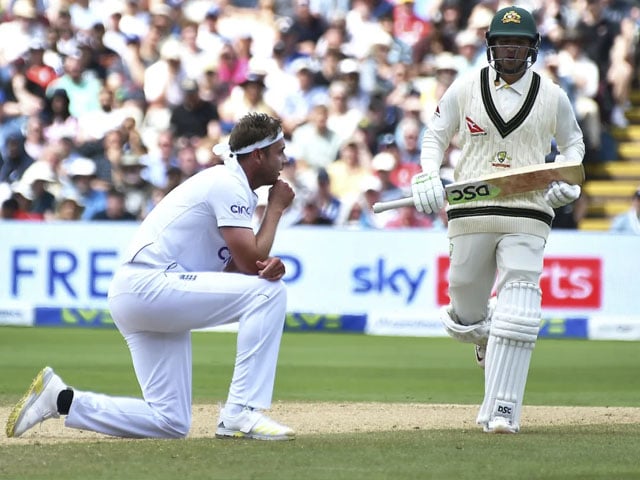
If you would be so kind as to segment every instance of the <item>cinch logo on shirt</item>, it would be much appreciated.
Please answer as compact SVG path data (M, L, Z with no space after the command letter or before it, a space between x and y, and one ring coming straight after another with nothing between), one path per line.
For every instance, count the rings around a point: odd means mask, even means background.
M249 207L245 206L236 205L232 205L231 208L231 212L235 214L240 214L251 215L251 213Z

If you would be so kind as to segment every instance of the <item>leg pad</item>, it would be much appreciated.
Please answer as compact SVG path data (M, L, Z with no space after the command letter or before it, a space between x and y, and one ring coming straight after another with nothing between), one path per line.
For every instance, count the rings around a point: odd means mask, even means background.
M485 397L476 422L487 427L495 417L503 417L514 431L518 431L523 398L531 355L537 339L541 314L541 290L534 284L522 282L506 284L499 296L492 320L485 362Z

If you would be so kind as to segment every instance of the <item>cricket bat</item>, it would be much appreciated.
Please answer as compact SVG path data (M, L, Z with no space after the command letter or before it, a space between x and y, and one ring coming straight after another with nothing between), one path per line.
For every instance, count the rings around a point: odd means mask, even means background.
M585 178L584 168L581 161L571 162L552 162L511 169L502 172L486 175L472 180L453 183L445 186L445 191L448 203L452 205L461 204L477 201L504 197L533 191L546 189L551 181L562 181L574 185L581 185ZM375 203L373 207L374 214L392 209L410 206L414 205L412 197L407 197L392 201Z

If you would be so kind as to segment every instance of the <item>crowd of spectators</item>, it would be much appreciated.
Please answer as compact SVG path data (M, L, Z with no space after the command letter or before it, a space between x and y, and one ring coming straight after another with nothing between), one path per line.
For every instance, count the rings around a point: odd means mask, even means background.
M296 200L283 219L284 225L330 225L357 228L445 228L446 215L423 216L411 208L373 215L372 204L409 195L411 177L419 171L421 135L442 94L457 76L486 63L484 35L495 11L508 4L497 0L34 0L3 0L0 33L0 198L3 218L30 220L141 220L163 196L189 176L223 161L212 152L213 145L224 141L236 121L248 111L264 112L281 118L286 138L288 161L281 174L296 189ZM535 70L553 77L569 94L585 136L587 163L614 159L609 138L612 127L625 127L630 90L636 87L640 2L617 0L531 0L513 2L534 12L542 39ZM450 182L459 151L452 147L441 170L443 181ZM572 221L557 223L575 229L582 207L567 212ZM258 191L260 207L267 196Z

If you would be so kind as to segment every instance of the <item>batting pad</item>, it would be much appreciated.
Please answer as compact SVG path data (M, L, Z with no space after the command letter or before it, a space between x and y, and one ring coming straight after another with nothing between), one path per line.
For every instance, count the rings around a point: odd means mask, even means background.
M485 361L485 396L477 418L477 423L486 425L490 420L498 416L506 417L518 431L522 404L531 355L536 342L540 324L541 312L541 293L539 288L532 283L518 282L505 285L498 297L496 308L493 314Z
M445 329L450 336L461 342L472 343L479 345L486 345L489 336L491 312L491 308L489 306L489 313L487 317L484 321L475 324L467 325L460 324L456 319L454 314L452 313L451 306L446 306L440 308L440 319Z

